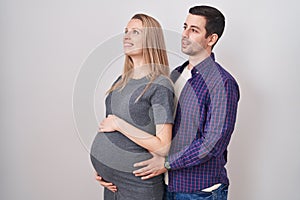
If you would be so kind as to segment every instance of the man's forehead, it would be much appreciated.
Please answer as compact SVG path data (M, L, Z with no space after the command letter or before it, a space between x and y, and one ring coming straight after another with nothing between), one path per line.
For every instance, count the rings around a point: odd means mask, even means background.
M189 25L187 26L191 26L204 27L206 23L206 18L203 16L196 15L190 14L188 14L184 24Z

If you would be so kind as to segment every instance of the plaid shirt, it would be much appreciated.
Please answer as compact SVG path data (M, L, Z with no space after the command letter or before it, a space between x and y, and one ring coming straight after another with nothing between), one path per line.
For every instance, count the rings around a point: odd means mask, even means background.
M173 130L173 138L169 156L169 160L171 168L169 172L169 181L168 190L174 192L193 192L200 191L213 185L219 183L229 184L225 165L227 161L227 148L233 131L236 118L238 99L239 101L239 91L237 83L234 78L217 63L215 62L214 53L209 57L191 69L192 77L186 83L181 92L178 102ZM187 62L173 70L171 77L174 83L188 64L188 60Z

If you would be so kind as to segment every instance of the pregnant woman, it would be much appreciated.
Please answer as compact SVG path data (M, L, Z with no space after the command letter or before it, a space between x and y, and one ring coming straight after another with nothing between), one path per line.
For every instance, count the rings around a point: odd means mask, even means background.
M157 176L147 180L143 180L132 173L135 169L132 164L152 158L152 154L166 155L170 147L173 119L174 101L173 86L168 77L169 73L168 61L165 46L162 28L158 22L153 18L144 14L136 14L131 19L126 26L123 41L123 45L125 56L124 70L121 76L116 80L108 91L105 103L106 107L106 118L100 123L99 130L95 138L91 148L91 161L98 175L101 176L103 181L113 184L113 187L105 187L104 192L104 200L116 199L125 200L162 200L164 189L163 175Z

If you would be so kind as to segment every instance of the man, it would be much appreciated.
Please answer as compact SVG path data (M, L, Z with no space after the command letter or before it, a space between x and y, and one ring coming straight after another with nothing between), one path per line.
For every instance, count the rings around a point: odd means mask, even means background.
M169 180L166 195L166 199L227 199L228 188L229 182L225 166L227 162L227 149L235 124L239 94L238 86L234 78L217 63L216 64L212 49L222 35L225 24L225 19L222 13L215 8L207 6L196 6L191 8L184 24L184 29L182 33L182 52L190 56L187 62L173 70L171 77L175 85L175 94L178 100L173 131L173 138L169 155L165 158L155 155L149 160L135 164L135 167L143 167L133 172L136 176L140 176L144 179L149 179L168 170L168 174ZM109 184L100 180L102 185Z

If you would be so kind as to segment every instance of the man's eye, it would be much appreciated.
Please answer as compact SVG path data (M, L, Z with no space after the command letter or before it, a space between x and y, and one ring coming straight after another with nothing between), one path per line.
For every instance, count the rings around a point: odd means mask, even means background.
M183 28L185 31L187 27L185 26Z
M194 32L196 33L199 32L195 29L191 29L193 33Z

